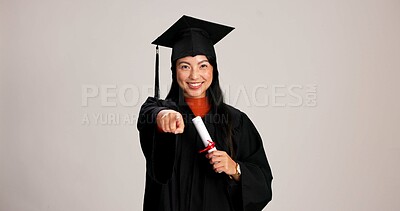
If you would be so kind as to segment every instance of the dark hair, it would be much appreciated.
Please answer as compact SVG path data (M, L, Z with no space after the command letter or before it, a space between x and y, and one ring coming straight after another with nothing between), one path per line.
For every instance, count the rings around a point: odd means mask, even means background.
M206 94L207 99L211 106L211 109L214 110L216 114L221 116L226 121L221 121L222 129L223 129L224 141L227 147L228 151L227 153L234 159L235 156L233 143L232 138L232 122L230 113L228 107L224 102L223 93L219 83L219 74L216 59L217 58L213 57L207 56L208 61L212 65L213 69L213 79L211 84L209 88L207 89ZM176 60L172 62L171 68L172 74L172 82L171 87L166 99L170 99L176 102L181 106L183 102L183 91L179 86L177 82L176 69Z

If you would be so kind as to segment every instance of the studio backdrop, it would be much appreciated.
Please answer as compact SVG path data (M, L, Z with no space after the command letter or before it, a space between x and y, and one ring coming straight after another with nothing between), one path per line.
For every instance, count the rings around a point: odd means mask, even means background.
M142 209L145 177L145 160L140 147L136 124L140 106L148 96L153 96L155 46L149 44L183 14L232 26L237 28L216 47L221 84L226 102L245 112L252 120L261 134L273 174L273 199L264 210L277 211L299 210L304 211L353 211L400 210L400 137L399 133L400 107L398 81L400 77L400 2L395 0L271 1L201 1L73 0L0 0L0 211L7 211L112 211L134 211ZM165 98L171 82L170 63L170 49L160 47L160 66L161 98Z

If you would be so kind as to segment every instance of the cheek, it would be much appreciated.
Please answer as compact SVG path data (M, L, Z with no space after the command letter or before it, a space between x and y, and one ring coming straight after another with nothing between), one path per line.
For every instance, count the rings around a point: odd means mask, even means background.
M211 69L212 70L207 70L204 75L204 78L207 80L208 84L212 84L211 83L213 79L213 70Z
M177 71L176 77L177 79L178 84L182 86L185 82L184 82L188 76L184 72L180 71Z

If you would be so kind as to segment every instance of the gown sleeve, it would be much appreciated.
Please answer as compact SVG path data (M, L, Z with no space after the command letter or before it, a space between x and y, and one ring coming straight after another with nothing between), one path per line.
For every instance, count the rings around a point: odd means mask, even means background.
M273 178L269 164L266 156L261 138L256 128L246 114L241 113L241 115L238 128L234 129L233 138L237 144L237 155L236 160L239 164L241 169L241 176L240 185L243 210L246 211L260 211L265 207L272 198L272 194L271 183Z
M175 157L176 135L169 133L163 133L158 131L157 128L156 118L158 113L162 110L167 109L171 109L170 106L166 105L165 101L149 97L142 106L139 115L137 126L139 133L142 150L146 159L147 175L148 176L159 183L165 184L171 178Z

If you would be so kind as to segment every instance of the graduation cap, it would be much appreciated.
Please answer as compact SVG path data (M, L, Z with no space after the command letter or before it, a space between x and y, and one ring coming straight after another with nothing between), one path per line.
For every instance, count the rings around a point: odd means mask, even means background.
M156 56L155 79L155 98L159 98L159 52L158 45L166 47L172 48L171 62L175 62L177 59L189 56L203 55L216 58L216 54L213 46L234 29L233 27L223 25L199 19L184 15L168 29L154 41L151 43L156 45Z

